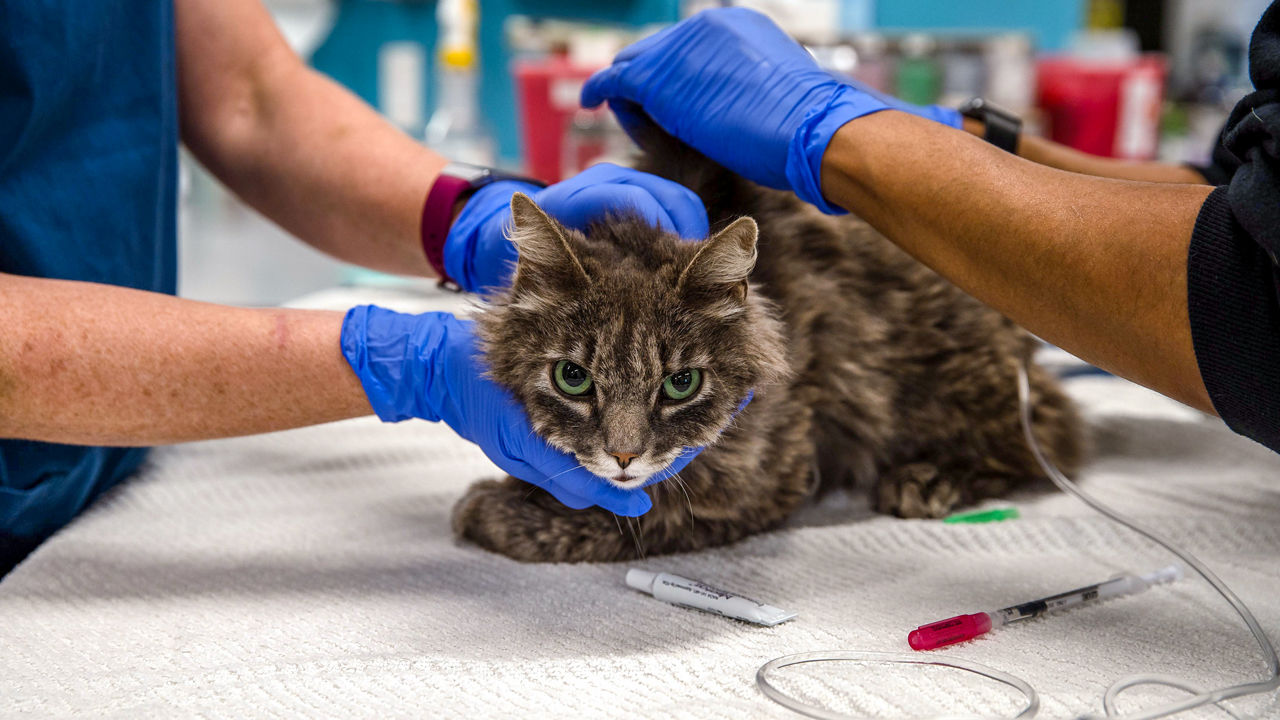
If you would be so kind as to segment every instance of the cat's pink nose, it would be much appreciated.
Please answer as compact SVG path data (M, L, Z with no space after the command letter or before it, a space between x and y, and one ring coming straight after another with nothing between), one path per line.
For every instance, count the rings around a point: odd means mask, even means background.
M639 455L634 453L616 452L610 452L609 454L615 457L620 468L624 469Z

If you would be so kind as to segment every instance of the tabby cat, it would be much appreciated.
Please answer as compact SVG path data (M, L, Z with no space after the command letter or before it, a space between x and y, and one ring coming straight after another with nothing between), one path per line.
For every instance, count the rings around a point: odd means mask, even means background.
M1081 462L1081 425L1074 408L1050 374L1030 363L1036 340L904 253L857 218L826 216L789 194L753 185L669 137L649 138L639 168L681 183L703 198L714 233L703 243L688 242L633 217L609 217L583 233L560 226L523 194L512 198L513 240L520 252L512 287L497 296L476 321L494 379L514 392L538 432L605 482L637 488L656 473L663 480L647 487L654 509L632 521L598 508L571 510L540 489L512 478L476 483L453 510L455 532L487 549L524 561L611 561L718 546L776 527L821 488L856 485L869 488L877 511L910 518L935 518L1041 474L1021 436L1015 380L1018 363L1029 364L1035 435L1052 460L1067 473ZM661 472L684 447L708 447L674 478Z

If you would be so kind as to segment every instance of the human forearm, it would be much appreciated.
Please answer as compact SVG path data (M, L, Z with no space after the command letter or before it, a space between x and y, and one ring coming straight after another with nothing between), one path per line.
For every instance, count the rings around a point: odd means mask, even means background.
M5 307L5 331L0 338L0 437L78 444L141 446L272 431L369 414L370 408L359 382L340 352L338 339L343 318L341 313L273 309L257 310L218 306L110 286L0 275L0 307Z
M202 163L252 206L312 245L341 259L398 274L433 275L421 249L420 226L424 197L447 160L410 139L347 90L305 66L288 47L257 0L183 0L176 5L183 140Z
M917 258L1033 332L1097 364L1203 410L1211 411L1192 350L1186 304L1186 251L1198 210L1211 189L1203 186L1124 182L1062 172L1008 155L972 137L903 113L885 111L845 124L828 147L822 167L822 190L829 199L856 213Z
M1100 177L1148 182L1195 184L1205 184L1205 178L1187 166L1151 161L1128 161L1101 157L1078 151L1047 139L1024 133L1019 136L1017 151L1019 156L1039 164L1067 171ZM972 135L982 137L984 130L983 123L971 118L964 118L963 129Z

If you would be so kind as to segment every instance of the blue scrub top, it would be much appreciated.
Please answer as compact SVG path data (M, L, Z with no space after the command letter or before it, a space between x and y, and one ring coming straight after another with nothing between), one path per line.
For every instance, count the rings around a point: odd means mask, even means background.
M177 111L172 1L162 0L21 0L0 2L0 273L96 282L173 294L176 286L176 233ZM100 493L134 471L145 457L145 450L79 447L0 439L0 536L41 539L67 523ZM4 342L3 311L0 306L0 342Z

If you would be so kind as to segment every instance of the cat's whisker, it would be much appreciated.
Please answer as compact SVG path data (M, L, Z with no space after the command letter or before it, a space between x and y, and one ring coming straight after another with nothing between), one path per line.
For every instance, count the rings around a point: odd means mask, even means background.
M539 489L540 486L530 483L530 488L523 497L523 502L528 502L529 498ZM548 481L574 470L585 467L581 464L575 466L547 478Z
M659 472L665 474L653 486L660 486L667 480L678 475L678 473L672 471L669 466L664 468Z
M657 487L661 487L669 480L674 480L677 486L685 496L690 515L691 523L691 529L695 523L695 518L689 493L686 483L680 477L678 472L674 472L668 467L660 471L667 474L652 486Z
M560 476L578 469L584 469L584 464L579 464L566 470L560 472L548 477L547 480L551 480Z
M621 537L625 538L625 534L622 529L621 523L616 513L610 513L612 514Z
M640 538L640 534L637 530L635 518L628 517L628 526L631 532L638 556L641 560L645 559L645 552Z
M691 531L695 525L695 517L689 493L685 482L680 478L678 473L672 476L677 486L685 496L689 512L691 525Z
M664 481L671 478L675 478L679 481L679 471L672 471L669 465L661 471L668 474L663 478L663 482Z

